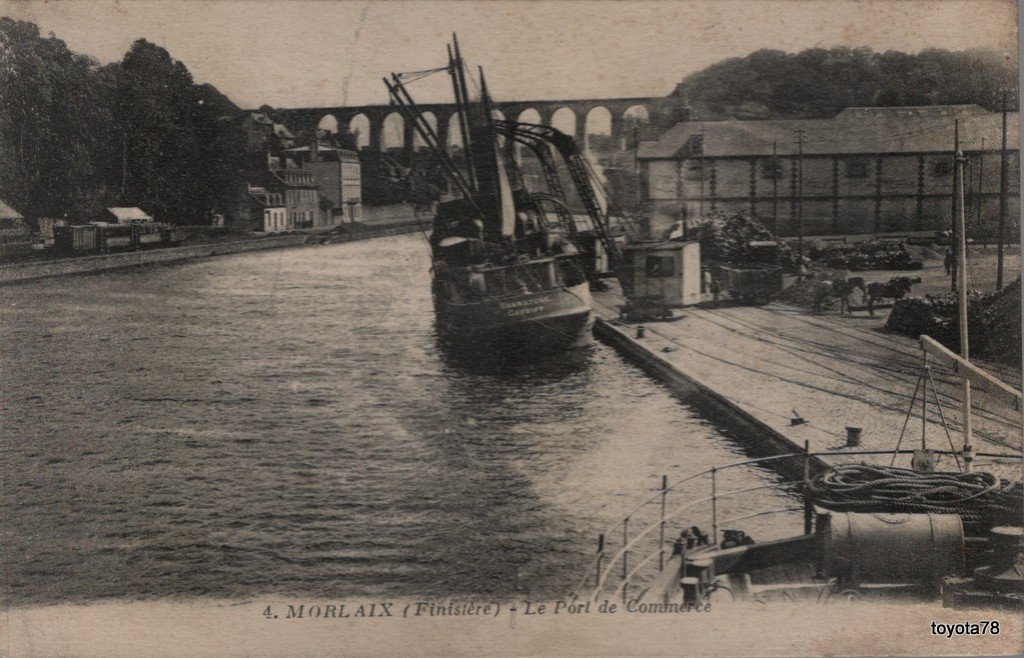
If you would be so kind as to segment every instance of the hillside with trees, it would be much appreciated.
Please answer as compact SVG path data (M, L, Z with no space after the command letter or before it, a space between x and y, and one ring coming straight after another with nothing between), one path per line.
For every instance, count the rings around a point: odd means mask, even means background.
M814 48L795 53L764 49L743 57L729 58L688 76L674 89L673 94L687 99L704 119L739 118L828 118L848 107L936 105L974 103L991 110L1000 109L1001 89L1016 86L1018 64L988 50L949 51L941 49L926 49L915 55L892 51L878 53L867 47L853 48L840 47L830 49Z
M224 210L242 168L245 142L240 109L210 85L196 85L186 67L162 48L142 39L136 41L120 62L101 66L96 60L69 50L64 42L52 35L42 36L35 24L2 17L0 21L0 196L28 216L92 218L105 206L140 206L163 221L193 224L207 222L211 213Z

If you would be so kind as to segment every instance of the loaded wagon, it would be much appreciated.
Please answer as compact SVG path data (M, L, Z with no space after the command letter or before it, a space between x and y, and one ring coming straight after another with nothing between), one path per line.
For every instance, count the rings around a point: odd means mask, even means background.
M763 263L749 263L741 266L721 265L717 267L717 277L721 290L725 291L736 301L746 304L753 303L760 304L767 303L773 297L780 293L783 287L783 271L780 266Z
M120 250L135 249L139 248L139 227L135 225L107 224L96 223L99 230L98 237L98 245L99 251L106 252Z
M151 223L147 224L136 224L138 231L138 242L139 246L159 245L164 242L161 229L157 224Z
M165 225L160 227L161 243L166 246L171 245L177 245L184 241L184 230L179 226L173 226Z
M57 226L53 227L54 237L54 247L57 253L64 255L79 255L95 253L98 248L99 227L92 225L71 225L67 226Z

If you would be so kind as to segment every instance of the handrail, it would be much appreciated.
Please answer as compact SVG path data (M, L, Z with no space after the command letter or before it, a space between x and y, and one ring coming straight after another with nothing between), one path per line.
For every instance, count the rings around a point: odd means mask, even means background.
M579 583L572 591L570 598L575 599L581 589L582 589L590 575L592 573L603 558L603 552L598 552L591 564L584 574Z
M662 549L660 546L659 549L652 552L638 564L626 577L616 590L611 594L613 598L628 585L631 578L639 571L641 566L644 565L660 554ZM796 507L794 508L785 508L756 513L739 517L728 519L721 523L726 523L761 516L789 512L802 511L803 507Z
M700 503L708 501L763 489L788 486L802 483L800 480L780 483L773 483L735 490L699 499L682 506L671 513L658 522L650 525L632 538L609 560L609 565L601 575L596 586L596 591L599 592L615 564L626 552L648 533L655 528L660 527L661 521L674 518L684 511Z
M633 570L624 578L618 588L611 594L611 598L613 598L621 592L625 593L625 589L634 575L645 565L660 553L660 548L659 551L654 551L635 566Z
M739 461L716 467L712 467L685 477L667 486L665 490L657 489L655 494L643 500L616 521L608 526L603 534L609 536L626 518L630 517L646 505L654 501L666 491L670 492L677 486L701 476L709 474L713 471L720 471L733 467L771 461L791 457L854 456L904 454L912 454L916 451L912 449L897 450L816 451L810 452L796 452ZM1000 453L976 452L975 456L982 457L1014 459L1020 460L1024 459L1024 455L1009 453ZM941 455L960 455L962 451L942 450L932 450L931 452Z
M713 467L694 473L674 482L663 489L657 489L656 493L645 499L619 518L619 520L609 525L604 534L608 537L619 526L624 519L628 518L645 506L654 501L665 492L671 491L677 486L701 476L709 474L713 471L719 471L738 466L781 459L796 456L804 456L809 453L799 452L744 460L727 464L719 467Z
M802 506L800 507L782 508L778 509L754 513L742 516L729 518L720 522L721 523L730 523L757 517L788 512L804 511Z
M896 450L850 450L802 451L742 460L721 466L713 467L688 475L670 484L664 484L629 510L624 516L610 525L602 535L611 537L619 526L629 521L642 508L663 497L680 485L700 477L713 474L726 469L744 465L757 464L795 457L847 456L888 455L898 454L909 455L915 453L914 449ZM615 564L627 554L629 550L656 528L662 527L666 521L677 518L680 513L702 503L765 488L786 488L806 481L795 480L730 491L698 499L677 508L669 515L662 515L657 522L653 523L631 538L608 561L607 567L599 573L593 598L602 591ZM606 556L602 547L572 593L576 596L587 580ZM754 517L801 510L805 508L784 508L727 519L719 523L729 523ZM1024 459L1021 454L1005 453L977 452L976 457L1018 460ZM664 551L664 546L660 544L658 550L647 556L624 577L624 583L645 564ZM932 450L937 455L959 455L961 451L951 450Z

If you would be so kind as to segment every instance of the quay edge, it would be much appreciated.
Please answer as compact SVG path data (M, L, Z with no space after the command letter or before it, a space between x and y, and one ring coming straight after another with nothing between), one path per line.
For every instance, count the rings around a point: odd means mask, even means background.
M142 265L172 263L201 258L253 251L294 247L315 244L326 235L303 234L253 239L247 239L174 247L158 248L142 251L132 251L86 256L61 258L0 265L0 286L45 278L84 274L132 267ZM359 234L346 234L330 237L330 243L350 242L415 232L423 230L423 222L412 222L376 227Z
M792 439L770 427L697 378L686 373L633 338L625 331L598 315L594 328L594 334L597 339L615 349L621 354L663 383L676 398L695 407L701 415L727 430L746 445L755 456L769 456L804 451L803 443ZM799 478L803 476L803 460L786 460L777 461L773 467L790 477ZM811 476L828 468L828 463L816 456L810 456Z

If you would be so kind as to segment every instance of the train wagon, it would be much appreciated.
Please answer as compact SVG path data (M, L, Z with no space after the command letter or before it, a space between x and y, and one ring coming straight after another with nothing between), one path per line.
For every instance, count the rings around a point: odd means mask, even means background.
M140 223L135 225L138 230L138 245L144 247L161 245L164 241L162 231L159 225L152 223Z
M740 303L766 303L783 289L783 272L781 267L764 263L748 263L741 266L735 265L719 265L717 269L717 276L720 288Z
M92 225L71 225L67 226L54 226L54 250L61 255L82 255L94 253L98 250L99 227Z
M99 251L105 252L134 249L139 248L139 229L137 225L106 224L98 223L94 225L99 229L97 244Z
M185 237L184 229L179 226L167 225L160 226L161 244L165 246L177 245L183 242Z

